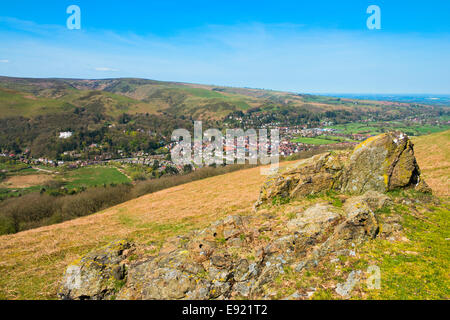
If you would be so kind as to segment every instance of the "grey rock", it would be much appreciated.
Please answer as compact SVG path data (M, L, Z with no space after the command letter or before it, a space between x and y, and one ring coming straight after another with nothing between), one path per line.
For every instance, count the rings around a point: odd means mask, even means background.
M325 231L335 222L339 220L340 216L333 207L323 204L317 204L302 212L298 213L295 219L290 220L287 224L288 231L297 232L303 236L310 236L315 235L321 233Z
M58 293L59 299L82 300L91 300L106 299L116 293L117 288L125 277L125 265L120 263L126 258L123 254L124 250L130 248L130 244L124 240L119 240L111 243L101 248L92 251L79 260L69 265L65 273L60 287Z

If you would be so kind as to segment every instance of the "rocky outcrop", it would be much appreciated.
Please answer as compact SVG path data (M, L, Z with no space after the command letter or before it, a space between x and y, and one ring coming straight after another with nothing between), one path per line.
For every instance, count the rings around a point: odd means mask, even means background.
M288 268L299 272L315 265L328 254L374 238L379 230L377 219L366 200L357 197L346 201L344 208L337 208L325 203L318 203L304 210L300 210L295 217L280 224L270 220L264 215L242 216L229 216L214 223L208 228L168 240L157 255L143 256L135 261L126 260L129 245L126 241L119 241L92 252L68 267L63 279L59 297L65 299L107 299L113 297L119 299L223 299L245 298L262 299L269 297L271 283ZM117 281L122 281L123 286L117 286Z
M143 248L137 258L129 259L129 252L139 245L133 246L126 241L117 241L88 254L69 266L64 275L59 293L60 299L236 299L240 298L263 299L272 297L271 288L276 278L288 271L301 274L303 270L313 268L331 256L336 256L380 235L386 239L395 239L401 230L398 217L392 216L381 224L376 214L392 200L382 192L399 188L413 188L424 191L428 191L414 157L412 144L407 137L399 133L390 133L371 138L360 145L352 152L330 152L304 160L272 177L262 187L258 205L280 198L302 198L307 195L330 190L347 193L342 196L343 205L334 206L327 202L319 201L306 207L295 207L290 219L278 213L264 213L264 209L256 211L250 216L233 215L217 221L205 229L192 232L183 236L168 239L157 254L143 254L150 251ZM346 297L357 276L353 273L348 281L335 289L338 294Z
M328 152L302 161L281 171L267 180L261 189L259 199L255 207L277 198L297 198L330 190L352 194L361 194L369 190L383 192L405 188L413 188L422 192L432 192L420 175L420 170L414 155L413 144L407 136L399 132L391 132L369 138L354 148L353 152Z

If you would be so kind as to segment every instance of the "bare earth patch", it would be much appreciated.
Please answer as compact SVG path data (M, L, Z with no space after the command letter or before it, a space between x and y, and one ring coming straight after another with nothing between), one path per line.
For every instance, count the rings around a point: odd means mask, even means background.
M9 178L4 181L0 184L0 187L15 188L26 188L38 185L40 185L44 184L49 181L52 180L52 176L48 175L37 174L39 175L34 175L14 176Z

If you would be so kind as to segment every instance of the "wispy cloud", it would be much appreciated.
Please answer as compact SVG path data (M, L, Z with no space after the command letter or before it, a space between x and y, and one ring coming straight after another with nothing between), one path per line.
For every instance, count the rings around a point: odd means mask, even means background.
M40 24L31 21L19 19L12 17L8 17L0 16L0 24L11 30L20 31L35 35L36 36L51 36L61 32L65 30L66 28L60 25Z
M116 72L120 70L116 69L107 67L97 67L93 69L97 70L95 71L111 72Z
M0 63L9 63L10 61L6 59L0 59Z

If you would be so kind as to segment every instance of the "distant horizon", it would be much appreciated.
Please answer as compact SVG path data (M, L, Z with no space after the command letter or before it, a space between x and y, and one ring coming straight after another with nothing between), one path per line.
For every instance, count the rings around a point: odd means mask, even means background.
M341 92L340 93L334 92L323 92L317 94L326 95L331 95L335 94L346 95L384 95L405 96L409 95L414 96L424 96L428 95L433 96L450 96L450 93L406 93L388 93L384 92L376 93L367 93L361 92L363 93Z
M234 86L210 83L203 83L174 80L162 80L154 78L134 77L118 77L96 78L61 77L31 77L13 76L1 75L0 73L0 78L32 79L37 80L86 80L95 81L110 80L131 79L135 79L153 81L172 83L177 83L195 85L199 85L234 88L239 88L253 90L260 90L284 92L294 94L317 95L331 96L340 95L350 95L361 96L366 95L371 96L375 96L379 95L384 96L392 95L397 96L409 96L407 95L416 96L450 96L450 93L403 93L381 92L376 93L360 92L332 92L294 91L279 89L265 88L261 88L245 86Z

